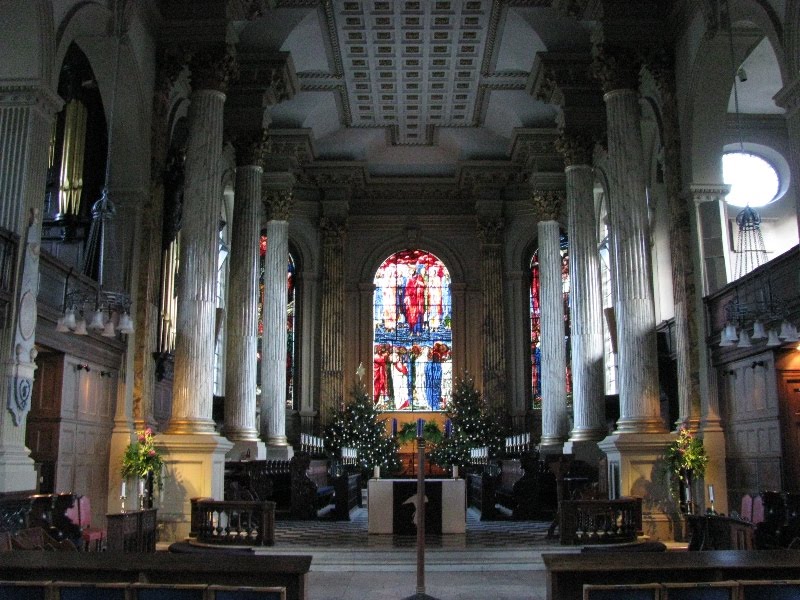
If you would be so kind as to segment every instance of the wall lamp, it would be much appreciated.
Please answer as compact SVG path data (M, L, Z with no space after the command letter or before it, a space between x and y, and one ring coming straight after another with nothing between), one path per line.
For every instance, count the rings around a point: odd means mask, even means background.
M76 365L76 371L84 370L88 373L91 370L89 365L85 363L81 363Z

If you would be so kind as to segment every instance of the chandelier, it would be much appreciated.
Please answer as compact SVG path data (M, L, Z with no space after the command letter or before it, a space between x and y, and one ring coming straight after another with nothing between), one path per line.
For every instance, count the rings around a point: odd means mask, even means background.
M765 339L767 347L777 347L787 343L800 341L797 327L787 319L788 311L785 302L773 296L770 282L765 289L759 290L761 297L748 302L740 301L738 287L735 298L726 304L724 308L726 315L726 324L721 334L719 347L729 347L748 348Z
M115 58L108 123L106 167L104 185L100 197L92 206L92 217L85 260L84 272L90 272L96 260L97 289L69 289L69 282L72 271L66 276L63 303L63 314L58 320L55 330L65 333L69 332L79 335L87 335L89 330L100 331L103 337L114 337L117 332L127 334L134 332L134 324L130 314L131 300L129 294L123 291L113 291L104 289L103 277L106 239L111 229L110 224L117 211L109 197L108 190L110 170L115 99L120 58L120 42L122 34L123 10L115 10L114 19Z

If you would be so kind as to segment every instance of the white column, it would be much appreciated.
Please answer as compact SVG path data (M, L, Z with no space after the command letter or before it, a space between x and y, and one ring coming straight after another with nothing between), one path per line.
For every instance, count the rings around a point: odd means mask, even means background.
M264 445L259 441L256 420L257 355L259 274L259 253L262 177L261 156L264 144L256 142L252 144L246 142L237 145L237 157L239 164L237 168L231 245L228 302L225 403L224 408L224 435L235 444L229 455L233 460L247 454L254 459L262 459L266 457ZM265 139L259 130L257 140Z
M605 94L608 125L609 162L613 187L609 195L609 213L614 244L616 271L619 367L620 415L617 425L617 431L646 432L663 432L665 428L660 415L660 407L650 239L640 123L640 110L637 92L632 89L617 89Z
M789 160L792 186L795 191L798 233L800 236L800 77L796 77L792 82L787 85L776 94L774 99L777 105L785 109L785 117L787 122L788 138L791 150Z
M574 421L570 442L595 442L604 438L607 432L605 420L603 363L604 357L601 290L596 221L594 216L593 185L594 179L592 168L587 164L574 164L566 167L570 276L572 380Z
M534 201L539 218L538 231L540 282L541 320L542 410L542 432L540 444L551 452L560 452L567 435L568 426L566 400L566 352L559 224L557 220L563 200L563 192L534 192Z
M221 196L221 162L224 106L228 74L233 72L235 62L224 47L217 46L196 52L191 64L193 90L188 115L189 136L187 141L181 235L180 266L177 289L178 298L172 416L166 431L156 442L164 455L166 474L159 518L165 522L165 538L180 539L188 534L191 513L190 502L191 497L208 496L221 499L223 495L225 453L233 446L228 440L216 435L212 416L217 274Z
M261 431L267 445L268 458L289 458L292 454L285 432L286 397L287 331L287 269L289 253L288 246L288 222L292 199L291 187L294 182L293 175L268 173L264 177L264 195L268 218L266 231L267 241L264 275L263 326L261 372L262 376L261 411Z
M0 332L0 349L3 373L0 379L0 396L3 405L0 411L0 491L35 490L36 475L29 451L25 446L26 418L30 408L36 356L35 337L39 280L39 253L41 230L41 208L44 198L51 120L63 101L45 87L13 85L0 87L0 225L20 236L15 262L6 266L13 269L14 278L10 281L13 300Z

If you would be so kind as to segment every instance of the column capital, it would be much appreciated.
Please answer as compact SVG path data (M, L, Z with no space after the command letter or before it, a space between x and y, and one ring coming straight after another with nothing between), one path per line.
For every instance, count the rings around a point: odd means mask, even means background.
M644 62L664 100L675 98L676 91L675 72L674 55L661 47L648 53Z
M156 57L156 77L154 89L154 93L158 95L168 95L173 85L184 68L188 65L189 54L184 47L175 44L160 48L157 52Z
M694 200L695 204L701 204L706 202L719 201L723 201L730 191L731 187L730 185L722 184L690 184L690 192Z
M563 156L565 167L581 165L592 165L592 160L593 152L596 141L591 134L584 132L565 132L555 141L556 150Z
M347 230L347 226L346 221L339 221L326 217L322 217L319 222L320 230L324 246L329 247L341 247L346 236Z
M641 66L641 61L637 52L632 49L604 44L597 44L594 49L594 58L591 69L593 74L601 83L604 93L625 89L637 90L639 86L639 73Z
M565 201L565 193L560 190L533 190L531 193L531 201L539 221L557 221L561 213L561 209Z
M265 186L262 192L262 197L268 216L268 220L288 221L294 201L292 190L283 188L283 189L270 188Z
M262 167L264 155L269 150L269 138L267 129L262 128L236 134L233 140L233 145L236 151L236 158L237 166L255 166Z
M51 115L59 111L62 107L64 103L62 98L47 87L36 83L16 83L9 85L4 85L0 84L0 108L27 106L38 109L41 113Z
M201 48L194 52L189 63L191 74L191 82L193 90L215 90L226 94L230 81L238 78L238 63L232 47L221 44L217 44Z
M492 217L488 218L478 218L477 225L479 241L484 245L499 245L503 242L504 222L503 218L498 217Z

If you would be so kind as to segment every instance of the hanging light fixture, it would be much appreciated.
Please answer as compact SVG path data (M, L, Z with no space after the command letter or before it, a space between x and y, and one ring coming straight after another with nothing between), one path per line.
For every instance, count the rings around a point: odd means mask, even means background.
M134 332L134 324L130 314L131 300L129 294L123 291L112 291L104 288L104 264L106 239L109 234L110 224L116 213L115 207L109 196L108 188L109 184L114 114L120 59L120 52L124 15L124 1L116 4L114 15L114 36L115 46L114 67L108 120L107 151L104 183L100 197L92 207L92 222L90 227L84 272L92 271L96 260L97 289L69 289L69 282L72 270L66 275L63 308L64 314L58 321L56 330L60 332L71 332L77 335L87 335L88 330L99 331L103 337L115 337L117 332L127 334Z
M750 294L745 294L746 301L740 300L740 289L737 285L735 298L725 305L726 323L720 334L719 347L731 347L748 348L765 339L767 347L776 347L788 343L800 341L797 327L787 319L789 311L784 301L773 295L771 281L767 280L766 285L758 281L751 282L752 288ZM752 335L746 328L751 327Z

